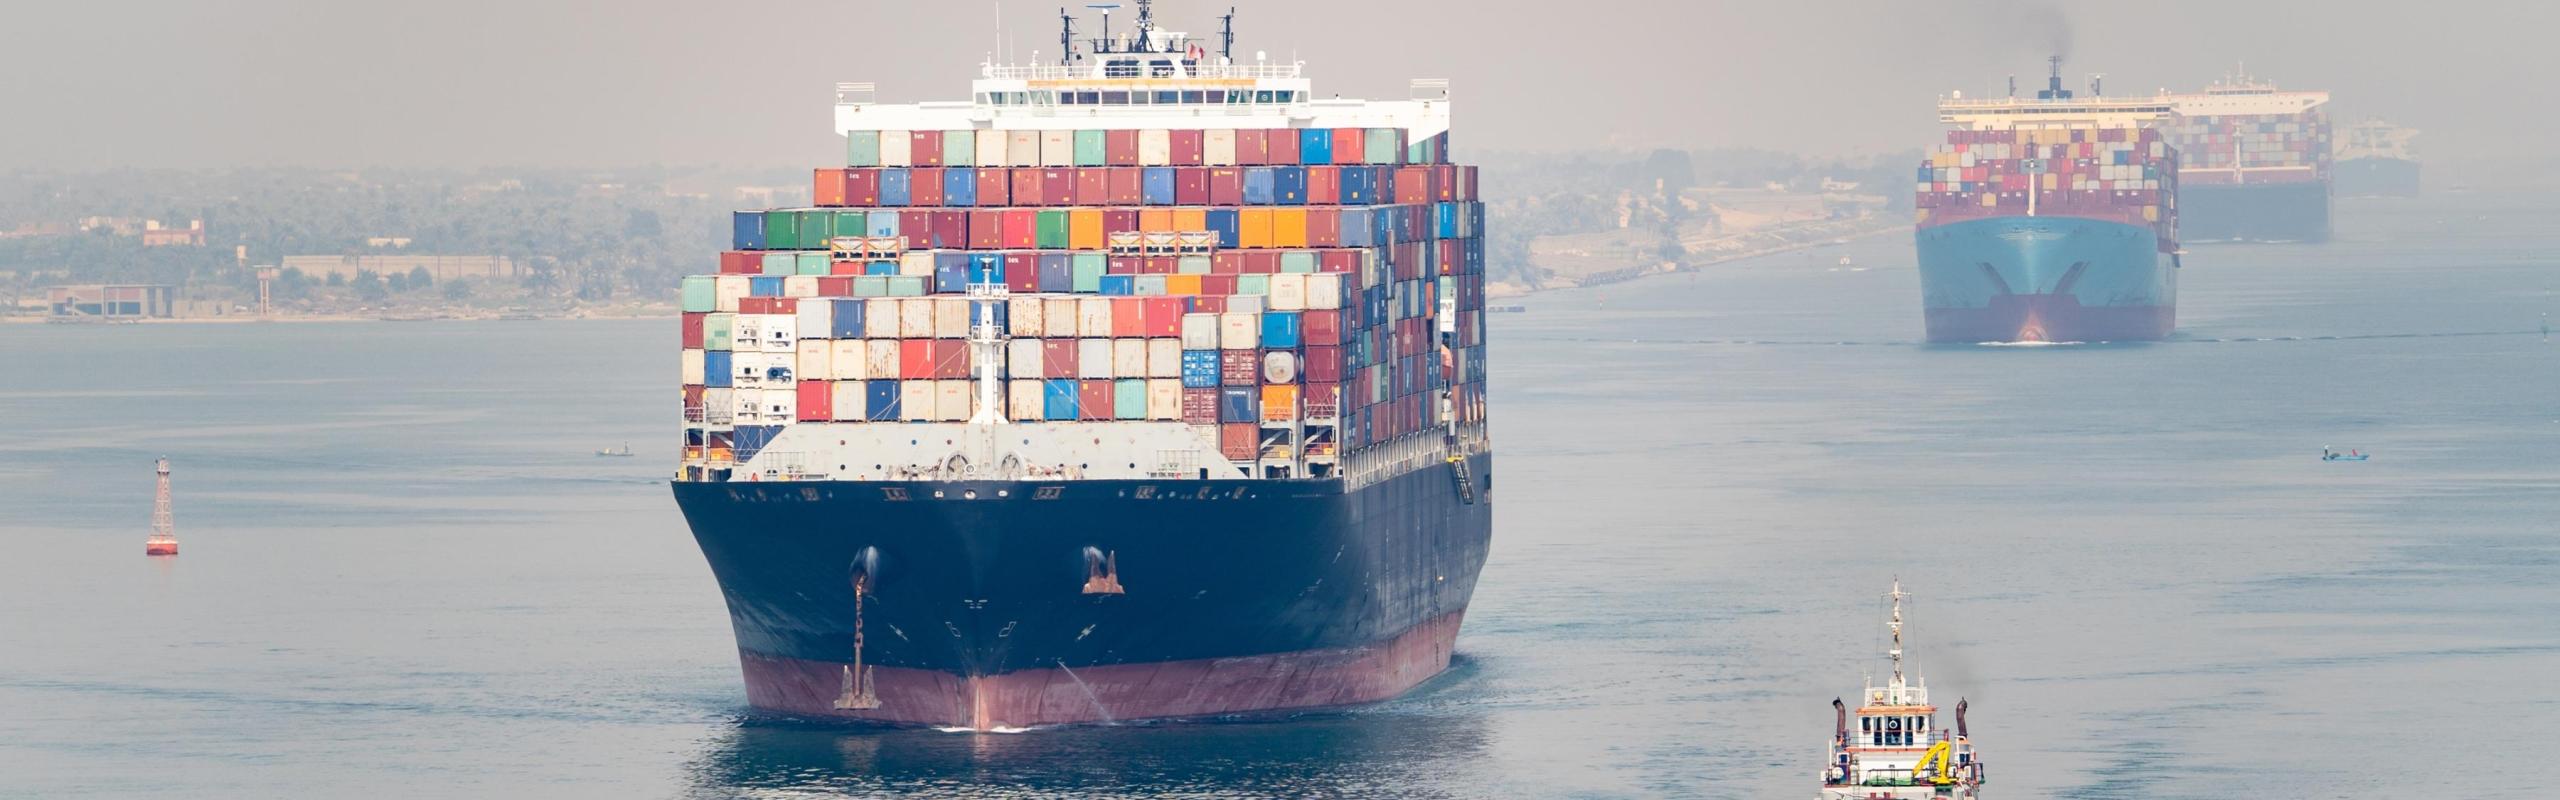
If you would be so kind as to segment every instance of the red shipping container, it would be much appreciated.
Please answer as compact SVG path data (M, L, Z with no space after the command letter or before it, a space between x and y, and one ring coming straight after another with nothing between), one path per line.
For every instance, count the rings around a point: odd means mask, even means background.
M1179 337L1181 333L1182 317L1186 310L1185 297L1145 297L1145 336L1159 338Z
M1337 346L1310 345L1305 350L1302 362L1302 368L1306 380L1311 383L1338 383L1343 372L1343 349Z
M1245 274L1275 274L1280 272L1281 252L1272 250L1259 250L1257 251L1246 251L1243 255Z
M708 312L686 312L681 315L680 324L680 335L681 347L687 349L701 349L704 345L704 337L703 328Z
M1341 219L1340 210L1333 208L1320 208L1307 210L1307 242L1310 246L1321 247L1335 247L1341 243Z
M1022 206L1034 206L1039 205L1044 192L1043 181L1044 170L1036 168L1016 168L1008 171L1011 176L1011 196L1013 205Z
M1106 274L1113 275L1133 275L1138 274L1142 271L1143 265L1142 259L1138 257L1110 257L1106 263Z
M1220 368L1221 384L1228 386L1259 386L1262 356L1259 350L1220 350Z
M1365 150L1366 128L1337 128L1331 130L1330 149L1333 163L1342 165L1359 164L1365 162Z
M1044 377L1055 378L1071 378L1079 373L1078 340L1070 338L1042 340L1042 372Z
M1317 382L1311 380L1300 389L1303 403L1309 411L1309 416L1322 417L1338 416L1341 412L1339 384L1334 382Z
M1179 205L1203 205L1211 202L1207 184L1209 169L1202 167L1182 167L1175 170L1175 202Z
M1181 413L1182 421L1191 424L1217 424L1218 389L1212 388L1184 388L1181 396L1182 408Z
M689 420L699 419L699 413L692 410L703 408L705 404L704 395L705 387L700 385L688 385L683 387L683 398L684 406L689 412L687 416Z
M1457 173L1458 183L1457 199L1463 201L1473 201L1477 199L1477 182L1478 168L1473 165L1458 167Z
M1265 165L1269 163L1266 141L1267 134L1261 129L1242 129L1236 131L1237 164L1242 165Z
M911 170L909 207L936 207L945 205L944 180L944 170L939 168L921 168Z
M1221 452L1229 459L1235 461L1255 460L1259 454L1259 429L1256 423L1228 423L1220 425L1221 437Z
M1429 202L1434 193L1430 187L1430 167L1426 165L1418 165L1399 168L1392 183L1393 195L1392 202L1399 204L1416 204Z
M1340 203L1341 168L1334 166L1313 166L1307 168L1307 188L1306 201L1308 205L1335 205Z
M796 383L797 402L796 417L797 421L826 421L832 419L832 394L833 382L821 380L803 380Z
M1115 409L1114 381L1109 380L1084 380L1078 382L1079 420L1108 420L1113 418Z
M908 240L910 249L928 249L932 247L931 243L933 212L926 210L905 210L898 212L900 232Z
M1211 253L1211 275L1230 275L1244 273L1243 251L1221 250ZM1233 292L1214 292L1206 291L1204 283L1204 294L1229 294Z
M1301 316L1302 335L1305 343L1311 346L1322 345L1337 345L1341 343L1341 314L1339 310L1324 309L1304 311Z
M972 246L969 236L968 212L953 210L937 210L931 212L933 247L939 249L964 249Z
M1138 133L1135 129L1104 130L1105 158L1106 164L1117 167L1132 167L1139 166L1138 144Z
M1002 237L1002 247L1006 249L1034 249L1036 245L1036 234L1037 210L1013 209L1001 212L1003 232Z
M1134 206L1143 204L1142 184L1143 178L1143 169L1138 167L1111 167L1107 179L1107 187L1111 205L1120 206Z
M1179 270L1179 257L1168 256L1146 257L1142 262L1141 274L1164 275L1178 274Z
M824 207L846 206L846 169L814 169L813 182L813 205Z
M865 264L860 261L840 260L831 262L830 269L831 276L858 276L866 273Z
M900 378L906 380L916 380L931 379L933 375L933 339L905 339L900 341Z
M1358 270L1361 250L1331 250L1319 254L1319 271L1330 273L1350 273Z
M766 297L743 297L739 299L737 313L744 314L762 314L771 313L767 309Z
M938 130L919 130L910 132L911 165L921 167L939 167L943 165L943 133ZM920 188L922 178L918 178Z
M1300 165L1300 132L1296 129L1272 129L1265 138L1265 144L1268 150L1268 163L1279 165Z
M1215 206L1238 206L1243 205L1241 188L1243 171L1237 168L1221 167L1208 170L1208 204Z
M879 205L879 170L874 168L858 168L845 171L844 205L864 208Z
M1100 206L1109 204L1108 179L1108 169L1099 167L1087 167L1075 169L1075 190L1072 198L1076 205L1089 206Z
M989 250L1004 248L1003 230L1003 215L1008 212L993 210L969 211L969 238L968 242L970 249Z
M1190 302L1189 313L1208 313L1212 314L1225 313L1227 296L1216 296L1202 295L1188 298Z
M853 295L853 286L854 282L852 274L823 276L818 279L819 295L827 297L849 297ZM819 335L812 332L809 336ZM852 262L835 262L841 264Z
M1041 170L1041 205L1050 206L1066 206L1075 204L1075 171L1071 169L1052 168Z
M1433 199L1443 202L1456 200L1455 185L1455 168L1448 164L1436 164L1428 167L1432 176Z
M1137 232L1139 228L1139 212L1135 209L1105 209L1102 213L1103 230L1106 237L1118 233Z
M1006 253L1004 257L1004 282L1010 292L1021 293L1035 293L1039 292L1037 269L1037 253Z
M1011 179L1009 170L1001 167L980 167L975 169L976 194L975 205L982 207L999 207L1011 205L1010 196Z
M1204 163L1204 131L1195 129L1189 130L1178 129L1170 131L1171 164L1177 166L1197 166Z
M1236 294L1238 281L1236 274L1214 274L1202 276L1202 295L1220 298Z
M1116 297L1110 299L1111 327L1111 336L1115 338L1141 338L1147 336L1146 313L1146 298L1134 297Z
M757 252L727 251L721 254L719 270L719 274L746 275L761 274L762 254Z
M971 360L968 341L959 339L931 339L933 355L933 378L947 380L970 378Z

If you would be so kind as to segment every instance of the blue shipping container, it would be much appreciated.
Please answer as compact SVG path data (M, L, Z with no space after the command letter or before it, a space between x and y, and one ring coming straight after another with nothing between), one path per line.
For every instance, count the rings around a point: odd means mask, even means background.
M1220 361L1219 350L1183 350L1181 358L1181 380L1184 388L1217 388L1220 384Z
M877 237L892 237L900 235L899 214L893 213L873 213L867 215L867 235Z
M763 215L759 212L733 212L733 250L759 250L764 248Z
M965 253L937 253L934 257L935 266L933 292L941 294L957 294L965 292L970 270L970 255Z
M895 380L870 380L865 385L866 393L865 416L868 421L897 421L901 412L900 405L901 391L900 382Z
M1135 294L1135 276L1125 275L1102 275L1100 279L1099 294L1114 296L1129 296Z
M969 253L969 281L973 283L1003 283L1005 279L1004 256L999 253Z
M1263 326L1260 343L1263 347L1273 349L1289 349L1298 347L1301 339L1301 316L1299 312L1289 311L1272 311L1261 314Z
M1299 130L1299 163L1311 165L1331 164L1332 159L1332 141L1330 129L1318 128L1305 128Z
M1209 209L1205 215L1205 221L1209 229L1217 234L1219 239L1219 247L1231 249L1240 247L1240 218L1239 211L1235 209Z
M829 301L832 306L831 315L830 339L863 339L865 302L858 299L839 299Z
M1346 208L1340 212L1340 245L1344 247L1363 248L1375 246L1375 238L1371 229L1373 217L1370 209L1362 208ZM1346 195L1345 202L1351 202Z
M895 276L898 271L898 265L896 261L874 260L865 263L863 274L867 276Z
M1073 420L1077 418L1078 406L1078 388L1076 380L1058 380L1054 379L1045 381L1043 389L1045 419L1051 420Z
M785 293L783 276L751 276L749 280L749 296L758 297L782 297Z
M1142 203L1148 205L1171 205L1175 203L1175 169L1170 167L1144 167L1142 175Z
M1274 167L1247 167L1244 174L1243 192L1245 203L1249 205L1271 205L1275 203L1276 178Z
M1274 168L1275 202L1281 205L1304 205L1307 200L1307 173L1305 167L1283 166Z
M1355 166L1342 168L1340 185L1341 201L1344 205L1366 205L1371 203L1375 193L1378 168ZM1346 220L1345 229L1349 229L1349 224Z
M1073 291L1074 280L1071 256L1063 253L1045 253L1038 256L1037 266L1038 274L1037 284L1040 292L1066 293Z
M705 387L733 387L732 360L732 352L715 350L704 352L704 371Z
M1434 227L1436 232L1435 238L1448 239L1458 238L1459 210L1456 203L1442 202L1433 204Z
M949 206L976 206L976 194L975 171L972 167L945 168L943 175L943 185L944 205Z
M1220 389L1219 402L1219 417L1222 422L1237 423L1260 421L1260 390L1255 387L1227 387Z
M880 204L884 206L906 206L910 202L912 174L908 168L883 168L880 173Z

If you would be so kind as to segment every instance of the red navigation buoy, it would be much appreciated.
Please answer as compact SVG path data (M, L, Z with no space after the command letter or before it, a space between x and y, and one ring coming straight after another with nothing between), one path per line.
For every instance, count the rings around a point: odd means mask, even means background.
M163 457L156 462L157 485L151 532L146 541L146 554L152 556L175 556L178 552L178 543L174 533L170 488L170 469L168 459Z

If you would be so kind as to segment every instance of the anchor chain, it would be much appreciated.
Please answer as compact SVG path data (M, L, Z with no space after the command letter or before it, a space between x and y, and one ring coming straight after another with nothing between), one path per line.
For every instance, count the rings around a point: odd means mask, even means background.
M842 694L833 704L837 710L866 710L878 708L880 704L874 692L871 669L863 664L864 637L863 626L863 602L867 587L868 573L857 573L852 582L855 596L854 639L854 660L852 665L844 668Z

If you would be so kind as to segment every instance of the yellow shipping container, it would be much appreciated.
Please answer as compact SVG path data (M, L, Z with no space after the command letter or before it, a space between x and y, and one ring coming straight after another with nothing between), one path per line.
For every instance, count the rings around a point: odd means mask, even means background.
M1167 295L1199 295L1202 291L1201 275L1191 274L1166 275Z
M1239 245L1244 248L1272 248L1274 210L1267 208L1244 208L1239 213Z
M2046 191L2056 191L2059 187L2059 175L2054 173L2046 173L2041 176L2042 189Z
M1081 250L1099 250L1104 248L1105 242L1102 213L1100 209L1083 208L1070 210L1069 215L1069 248Z
M1273 246L1286 248L1297 247L1307 247L1307 212L1303 209L1278 209L1273 214Z
M1987 207L1997 206L1997 195L1992 193L1985 193L1980 195L1981 200L1980 205Z
M2158 206L2145 205L2144 208L2144 217L2146 221L2158 222Z
M1261 402L1262 413L1264 421L1286 421L1297 418L1297 403L1299 387L1292 385L1266 385L1262 387Z

